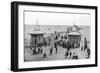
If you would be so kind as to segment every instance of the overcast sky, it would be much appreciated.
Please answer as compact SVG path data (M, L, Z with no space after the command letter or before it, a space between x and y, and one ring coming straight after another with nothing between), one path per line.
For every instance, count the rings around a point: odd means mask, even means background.
M24 15L25 13L25 25L33 25L37 24L37 20L38 22L38 24L41 25L73 25L75 23L77 25L90 25L91 23L90 24L91 20L91 15L87 14L76 14L62 13L55 13L41 12L29 12L25 11Z

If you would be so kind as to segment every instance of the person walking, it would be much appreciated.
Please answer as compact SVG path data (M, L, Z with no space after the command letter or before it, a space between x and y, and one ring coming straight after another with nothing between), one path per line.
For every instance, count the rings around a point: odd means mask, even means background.
M53 51L53 48L51 46L50 50L50 54L48 55L52 55Z
M87 48L87 40L88 39L84 38L84 52Z
M68 51L65 53L65 57L67 58L69 54Z
M86 58L90 58L90 50L91 49L87 48L87 53L88 57Z
M71 45L69 41L67 41L67 46L66 47L69 52Z
M54 45L56 52L55 51L56 55L58 50L57 47L57 43L54 43Z
M69 53L71 59L72 54L71 51Z

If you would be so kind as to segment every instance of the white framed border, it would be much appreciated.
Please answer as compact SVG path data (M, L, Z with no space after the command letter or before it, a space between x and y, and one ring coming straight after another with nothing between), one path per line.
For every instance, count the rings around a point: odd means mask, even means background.
M18 45L19 45L18 48L18 68L32 68L41 67L45 67L60 66L67 66L82 65L91 64L95 64L95 44L94 46L95 42L94 43L95 39L95 9L85 9L79 8L81 9L73 8L67 8L53 7L36 6L19 5L18 8L18 22L19 20L18 25L19 25L18 30L19 33L18 36L19 34L18 39L19 37L18 42L19 40ZM48 11L54 11L58 12L60 11L64 12L62 11L67 12L67 11L71 12L75 12L86 13L90 13L91 15L91 40L92 38L91 43L91 48L92 46L91 51L91 57L90 59L86 59L82 60L84 59L78 60L68 60L54 61L47 61L33 62L24 62L24 42L23 44L24 39L23 36L24 38L23 31L24 33L23 23L24 25L23 20L23 11L26 10L35 10L39 11L37 10Z

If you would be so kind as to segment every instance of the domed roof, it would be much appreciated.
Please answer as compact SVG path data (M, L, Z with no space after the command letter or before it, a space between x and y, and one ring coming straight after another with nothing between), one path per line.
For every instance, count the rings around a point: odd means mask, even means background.
M82 28L79 28L79 27L75 25L69 28L69 32L66 34L71 35L80 35L82 34L78 31Z
M78 31L78 26L75 25L71 27L71 31L75 32Z

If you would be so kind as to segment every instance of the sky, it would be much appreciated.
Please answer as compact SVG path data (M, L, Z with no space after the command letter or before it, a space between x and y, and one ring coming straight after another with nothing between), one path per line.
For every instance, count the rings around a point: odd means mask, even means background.
M26 25L36 25L38 21L39 26L40 25L73 25L75 23L77 25L90 25L91 23L91 15L87 14L80 14L72 13L74 14L70 13L62 13L48 12L42 11L44 12L42 12L37 11L39 12L35 11L28 12L30 11L26 11L24 12L25 20L24 18L25 24Z

